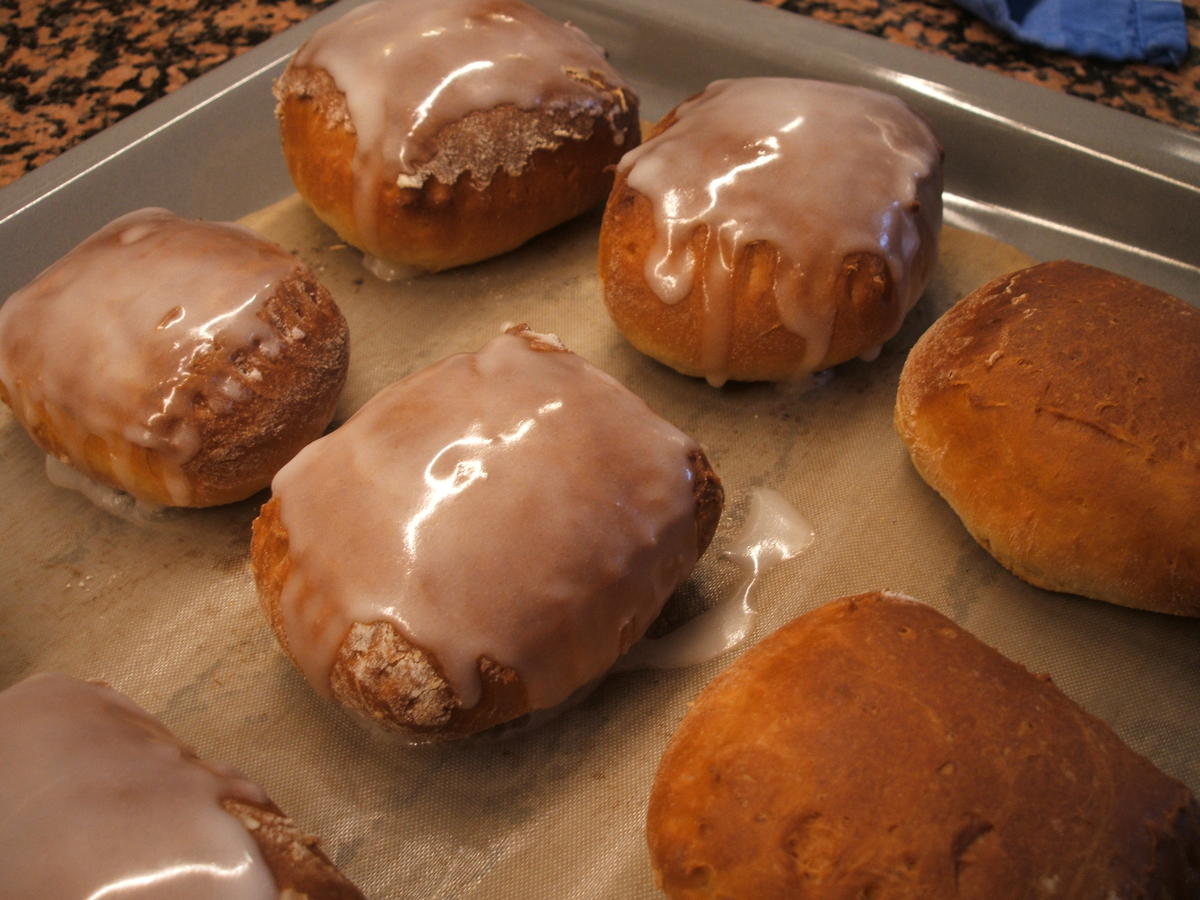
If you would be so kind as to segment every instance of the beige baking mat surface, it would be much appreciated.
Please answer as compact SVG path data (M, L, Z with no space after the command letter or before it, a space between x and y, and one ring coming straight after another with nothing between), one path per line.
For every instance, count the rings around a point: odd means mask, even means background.
M540 728L507 738L411 750L376 737L315 696L283 657L260 614L247 561L250 523L264 497L218 510L178 513L148 528L113 518L43 478L43 458L5 410L0 413L0 546L0 687L39 670L107 680L157 715L203 755L238 765L304 827L321 836L330 855L370 896L381 898L647 898L656 896L641 832L645 801L659 755L692 696L738 652L686 671L625 673L611 677L584 702ZM717 390L664 369L628 348L603 311L595 269L596 215L566 226L505 257L460 271L390 285L376 281L293 199L252 217L248 222L314 264L339 301L352 327L352 368L339 420L384 385L453 352L477 349L510 321L557 333L573 349L618 378L704 445L726 485L728 504L717 538L693 578L694 595L714 603L732 592L738 571L719 555L756 485L778 489L816 527L814 546L763 578L753 594L761 613L752 641L796 615L841 595L886 587L925 600L1032 670L1050 672L1063 689L1169 773L1200 789L1200 624L1039 591L1013 578L972 542L947 506L917 478L891 426L892 399L905 351L936 315L965 292L1026 262L1018 251L965 232L947 230L935 282L902 331L874 363L848 363L811 392L773 385L736 385Z

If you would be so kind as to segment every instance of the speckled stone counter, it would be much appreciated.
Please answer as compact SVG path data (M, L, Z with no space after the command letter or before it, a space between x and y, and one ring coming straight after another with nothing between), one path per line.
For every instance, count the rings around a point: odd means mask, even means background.
M49 0L0 0L0 185L9 182L134 111L334 2L328 0Z
M133 0L0 0L0 185L6 184L90 135L224 61L331 4L334 0ZM781 8L935 53L1151 118L1200 134L1200 0L1185 0L1191 48L1187 62L1179 69L1078 59L1014 43L947 0L758 0Z

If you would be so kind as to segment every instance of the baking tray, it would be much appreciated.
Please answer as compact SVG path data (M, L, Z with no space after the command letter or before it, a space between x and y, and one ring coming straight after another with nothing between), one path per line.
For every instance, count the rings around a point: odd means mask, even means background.
M738 0L672 0L650 4L634 0L537 2L548 14L576 22L608 49L613 61L640 90L645 116L655 119L685 96L722 77L781 74L859 83L898 94L933 120L947 151L946 179L948 219L1031 249L1043 258L1072 257L1140 278L1197 304L1200 298L1200 139L1178 129L790 13ZM232 219L284 196L291 189L277 147L269 85L289 56L312 31L362 1L335 5L122 121L0 191L1 297L25 283L46 263L123 210L154 203L204 218Z
M774 487L814 522L817 541L754 588L762 613L752 641L794 615L844 593L890 587L926 600L1033 670L1051 672L1059 686L1171 774L1200 790L1200 624L1034 590L1006 573L969 539L947 507L917 479L888 423L889 401L905 350L933 317L986 271L1025 258L1073 257L1128 274L1200 305L1200 140L1161 125L743 0L547 2L537 5L582 27L603 45L643 98L643 115L653 119L715 78L770 74L826 78L868 85L901 95L930 119L946 147L947 221L990 239L954 233L935 287L875 363L842 366L830 382L807 394L771 386L733 386L717 391L654 366L625 346L599 310L594 265L596 216L586 217L500 260L399 287L389 300L373 282L339 296L357 339L342 417L380 385L448 352L476 348L505 321L536 308L535 328L560 331L570 345L620 378L706 444L726 482L730 503L714 546L726 546L754 487ZM501 741L411 750L364 732L309 692L266 633L246 564L249 523L261 498L140 528L105 515L40 477L40 457L6 412L0 412L0 543L0 687L46 668L109 680L159 716L204 755L234 763L260 782L373 897L654 897L640 831L647 789L660 751L700 685L730 662L730 654L687 671L627 673L608 679L591 697L542 728ZM248 216L343 284L355 285L354 263L295 205L277 147L270 83L310 31L354 5L345 2L232 61L0 191L0 296L6 296L100 224L135 207L152 204L215 220ZM437 304L442 328L414 339L354 325L417 303ZM711 599L729 594L738 573L710 551L692 593Z

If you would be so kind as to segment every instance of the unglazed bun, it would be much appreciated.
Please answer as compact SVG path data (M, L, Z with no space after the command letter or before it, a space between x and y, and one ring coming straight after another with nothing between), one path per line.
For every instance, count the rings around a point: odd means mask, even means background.
M383 390L334 433L313 444L281 471L253 530L252 561L264 610L284 649L316 689L372 721L417 740L463 737L561 703L605 673L644 633L670 594L685 580L714 532L724 498L719 481L696 443L654 413L634 394L550 338L517 327L474 353L454 355Z
M377 275L401 274L404 267L436 271L481 260L506 251L602 202L612 184L611 165L640 138L636 96L607 62L603 52L574 26L560 24L517 0L382 0L358 8L317 32L297 53L275 87L284 155L298 191L316 213L347 242L364 251Z
M900 378L894 424L922 477L945 498L980 544L1015 574L1035 585L1132 607L1193 617L1200 612L1200 311L1175 298L1124 277L1080 263L1061 261L1042 264L996 279L954 305L914 346Z
M920 297L936 257L941 218L941 147L925 122L897 98L858 87L800 79L752 78L716 82L669 113L653 130L646 143L622 157L601 228L599 263L606 305L620 332L640 351L685 374L703 376L716 386L729 380L795 380L858 356L871 357L899 328L903 318Z
M142 884L152 884L154 896L215 896L325 900L352 900L363 897L319 849L316 839L301 832L257 786L229 767L201 760L156 720L126 697L106 686L52 673L30 677L0 693L0 794L5 800L5 815L0 818L0 868L4 873L4 897L14 900L142 894Z
M750 650L707 686L693 704L661 760L649 804L646 834L659 885L674 900L810 898L825 900L993 900L997 898L1179 898L1200 896L1200 807L1188 789L1125 746L1109 727L1077 706L1043 677L1032 675L924 604L877 592L838 600L791 622Z
M125 215L99 230L0 306L0 395L40 448L83 475L153 505L204 507L240 500L266 487L280 466L327 427L345 379L349 348L345 319L310 269L294 256L240 226L181 219L162 209L146 209Z

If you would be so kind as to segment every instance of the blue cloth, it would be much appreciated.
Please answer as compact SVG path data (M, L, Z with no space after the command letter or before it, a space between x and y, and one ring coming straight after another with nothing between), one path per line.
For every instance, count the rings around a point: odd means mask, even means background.
M1140 61L1176 66L1183 62L1188 53L1188 39L1182 0L956 0L959 4L1000 30L1019 40L1079 56L1091 56L1120 61Z

